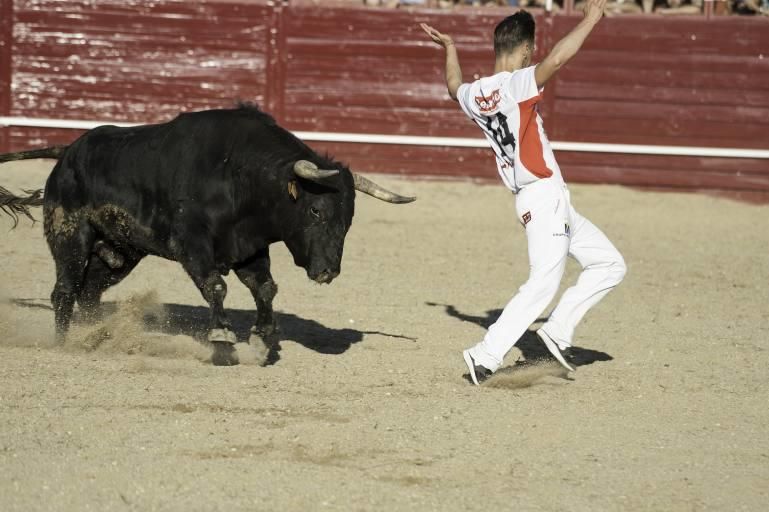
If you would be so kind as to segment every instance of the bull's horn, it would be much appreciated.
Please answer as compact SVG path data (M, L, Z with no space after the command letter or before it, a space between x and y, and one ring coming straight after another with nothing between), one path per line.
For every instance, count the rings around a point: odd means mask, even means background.
M298 160L294 165L293 169L296 175L302 178L312 181L320 182L320 180L339 174L339 170L321 170L312 162L305 160Z
M355 189L359 191L381 200L392 203L408 203L414 201L417 197L412 197L402 196L385 189L368 179L354 172L353 173Z

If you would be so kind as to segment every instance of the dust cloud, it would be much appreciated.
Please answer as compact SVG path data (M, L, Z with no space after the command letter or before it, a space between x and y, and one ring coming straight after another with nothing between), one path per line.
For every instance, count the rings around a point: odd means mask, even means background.
M545 361L529 363L521 366L512 366L503 368L499 370L486 382L485 386L493 388L516 389L527 388L535 385L547 383L552 381L547 377L552 377L566 379L569 373L556 362Z
M131 296L127 300L117 303L117 309L98 323L73 325L65 343L65 349L69 350L115 354L142 355L146 356L179 359L193 359L204 361L210 359L211 350L187 335L162 333L162 326L168 324L164 308L158 300L156 292L151 291ZM161 326L161 332L148 331L146 324L147 318L152 318L154 324Z

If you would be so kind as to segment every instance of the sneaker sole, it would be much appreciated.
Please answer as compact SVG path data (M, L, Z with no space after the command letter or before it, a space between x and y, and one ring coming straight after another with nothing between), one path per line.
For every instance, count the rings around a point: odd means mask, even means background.
M543 342L548 350L563 367L572 372L576 371L564 358L560 350L555 342L541 329L537 330L537 334Z
M475 374L474 365L472 358L469 353L469 350L463 350L463 358L468 368L470 377L474 385L478 386L480 385Z

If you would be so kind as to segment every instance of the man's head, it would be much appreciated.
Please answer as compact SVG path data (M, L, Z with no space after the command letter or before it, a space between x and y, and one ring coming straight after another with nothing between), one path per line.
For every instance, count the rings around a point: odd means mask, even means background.
M521 10L506 18L499 23L495 29L494 34L494 49L497 58L518 51L526 51L529 62L534 49L535 33L535 21L532 15L526 11Z

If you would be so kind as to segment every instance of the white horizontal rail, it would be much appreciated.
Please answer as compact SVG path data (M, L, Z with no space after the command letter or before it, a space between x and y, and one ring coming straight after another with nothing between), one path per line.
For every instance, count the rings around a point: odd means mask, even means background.
M637 154L679 156L769 159L769 149L754 149L645 145L596 143L568 142L551 141L553 150L560 151ZM484 138L441 137L347 133L315 132L295 131L296 136L307 141L407 145L486 148L488 144ZM63 120L39 118L13 117L0 117L0 126L11 126L86 130L105 124L120 126L134 126L138 123L112 122L85 120Z

